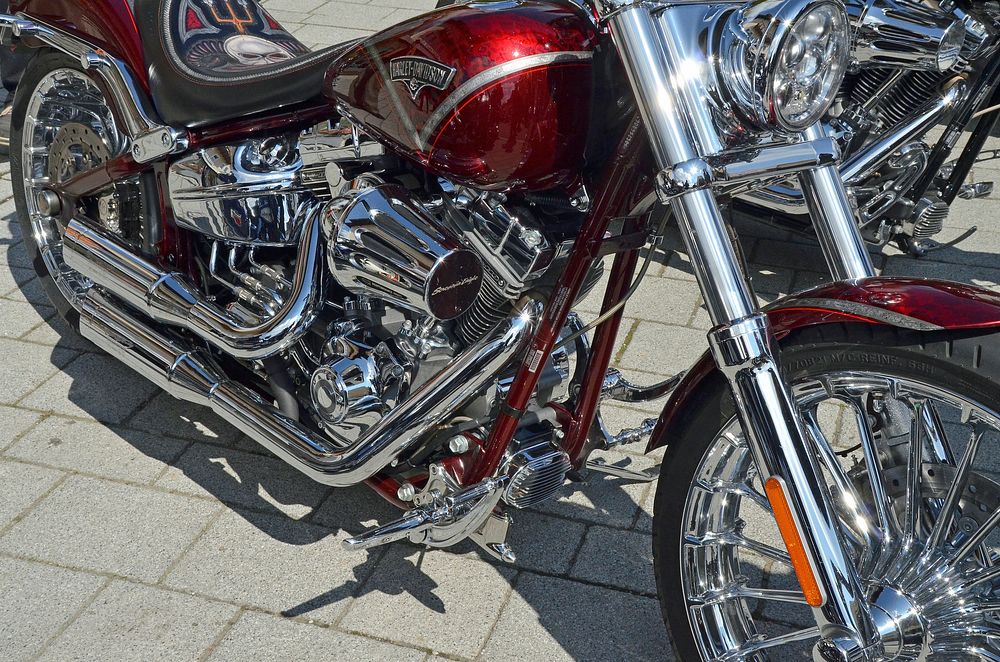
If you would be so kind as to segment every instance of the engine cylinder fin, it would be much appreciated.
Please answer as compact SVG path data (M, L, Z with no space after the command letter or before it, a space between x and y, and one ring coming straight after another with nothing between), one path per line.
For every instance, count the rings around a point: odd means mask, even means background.
M465 343L473 343L495 327L499 322L508 316L511 304L507 299L497 281L498 277L488 269L484 269L483 284L478 298L468 311L459 319L456 331L460 339Z
M916 239L926 239L938 234L942 231L950 210L949 205L941 200L932 200L923 198L914 213L912 236Z
M881 114L886 123L891 126L900 123L912 114L914 110L923 106L933 95L942 80L942 74L929 71L916 71L908 74L893 87L892 92L880 105Z

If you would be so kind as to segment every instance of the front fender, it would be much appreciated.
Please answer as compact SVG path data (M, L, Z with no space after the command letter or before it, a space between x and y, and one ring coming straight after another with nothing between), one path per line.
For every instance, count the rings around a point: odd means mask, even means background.
M962 330L1000 328L1000 295L980 288L956 283L919 279L889 278L873 278L826 285L784 298L765 309L778 339L797 329L811 326L848 322L884 325L918 331ZM706 352L688 373L672 394L662 411L649 442L647 452L665 446L676 430L685 412L693 411L700 399L702 391L721 376L710 353Z

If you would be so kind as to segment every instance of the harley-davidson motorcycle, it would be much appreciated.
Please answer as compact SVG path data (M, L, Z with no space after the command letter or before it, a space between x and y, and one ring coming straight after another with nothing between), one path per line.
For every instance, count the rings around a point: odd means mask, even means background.
M446 7L360 41L310 53L252 0L20 0L1 21L34 53L14 100L12 177L29 252L55 306L81 334L179 398L207 406L312 479L336 487L366 483L402 509L401 517L345 541L354 550L405 540L437 548L470 539L502 561L515 560L505 538L520 509L534 507L593 470L636 481L650 476L594 460L592 453L644 441L665 451L655 500L654 559L664 616L681 659L741 660L802 653L820 660L1000 659L1000 589L993 533L1000 522L1000 484L990 463L1000 436L1000 296L953 282L877 279L854 213L874 214L840 155L853 99L870 102L871 128L850 138L889 156L865 185L894 208L904 202L893 181L939 173L935 160L881 123L906 114L930 123L915 83L948 77L941 103L996 98L997 22L989 4L921 5L885 0L846 7L839 1L684 2L503 0ZM626 302L646 273L654 243L668 220L680 229L712 323L708 351L690 371L662 383L638 387L609 367ZM807 210L835 283L758 308L724 213L725 202L773 196L777 190ZM659 418L612 435L599 415L601 401L648 402L670 396ZM613 256L601 315L585 325L573 306L602 280L602 263ZM886 18L885 39L853 42L875 16ZM800 614L776 619L773 606Z

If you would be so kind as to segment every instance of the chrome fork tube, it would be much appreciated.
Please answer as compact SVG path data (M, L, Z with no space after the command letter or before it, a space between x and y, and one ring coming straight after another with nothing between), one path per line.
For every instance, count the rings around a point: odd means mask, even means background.
M729 381L747 439L762 473L783 479L815 575L824 593L824 604L814 610L825 642L836 640L840 651L848 640L862 656L880 644L869 614L858 575L842 544L836 518L825 483L809 449L805 430L777 361L777 349L768 318L759 311L726 230L725 222L711 188L711 172L703 159L723 149L705 100L704 79L690 73L709 66L692 37L695 9L680 4L654 15L644 4L619 7L606 19L626 69L659 169L660 191L670 190L669 201L690 255L692 266L714 326L708 337L717 363ZM820 177L808 178L822 203L836 198L834 186Z
M875 276L873 264L857 225L857 221L850 203L841 173L836 165L829 165L802 172L799 177L800 183L818 240L834 280L850 280ZM826 137L821 125L817 124L806 131L806 138L814 140Z

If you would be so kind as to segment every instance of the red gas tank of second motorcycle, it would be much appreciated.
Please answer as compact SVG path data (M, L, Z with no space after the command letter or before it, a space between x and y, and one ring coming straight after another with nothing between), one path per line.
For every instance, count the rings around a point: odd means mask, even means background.
M372 134L442 176L483 190L538 190L572 186L579 178L587 138L591 102L592 62L598 34L584 11L568 2L483 2L452 6L407 21L362 41L335 63L327 75L325 93L341 111Z

